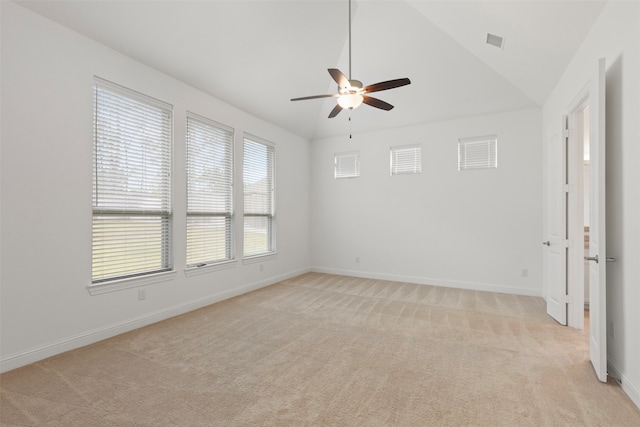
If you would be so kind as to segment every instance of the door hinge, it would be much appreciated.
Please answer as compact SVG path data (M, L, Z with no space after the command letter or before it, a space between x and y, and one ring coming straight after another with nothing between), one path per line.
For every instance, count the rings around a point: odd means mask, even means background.
M572 304L573 302L573 296L568 294L561 296L561 303L568 304Z
M563 244L564 248L571 248L572 246L571 240L569 239L565 240L564 239Z
M566 193L573 192L573 185L571 184L565 184L564 186L564 190Z
M563 135L566 139L567 138L570 136L570 129L566 128L563 131Z

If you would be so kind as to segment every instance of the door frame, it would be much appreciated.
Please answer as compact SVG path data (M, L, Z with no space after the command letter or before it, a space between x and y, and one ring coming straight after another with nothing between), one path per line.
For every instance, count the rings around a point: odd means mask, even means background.
M563 281L554 282L545 275L547 295L547 312L555 318L554 313L565 311L568 326L580 329L584 328L584 259L589 259L589 356L599 381L607 382L606 263L615 259L607 257L606 248L606 130L606 59L600 58L594 65L590 80L569 105L563 118L562 139L564 143L561 155L564 161L560 166L551 158L550 163L563 169L567 180L562 191L566 197L566 209L559 224L560 228L565 228L566 274ZM584 140L579 131L584 131L579 125L586 105L589 105L590 197L590 211L589 256L584 258L584 188L582 182ZM553 224L553 215L560 212L553 211L543 224ZM549 186L550 195L554 196L555 188ZM559 171L552 169L549 175L553 176ZM542 243L550 246L550 239ZM563 290L567 291L563 298ZM543 260L548 260L548 254Z
M568 326L578 329L584 329L584 307L585 301L584 284L585 280L584 271L584 181L583 176L584 160L584 141L585 135L583 129L584 109L589 106L589 84L587 84L576 96L567 109L568 113L567 118L568 135L567 160L569 190L568 205L566 215L567 223L567 234L569 242L569 248L567 256L567 276L568 280L567 289L569 295L572 296L568 299L567 322Z

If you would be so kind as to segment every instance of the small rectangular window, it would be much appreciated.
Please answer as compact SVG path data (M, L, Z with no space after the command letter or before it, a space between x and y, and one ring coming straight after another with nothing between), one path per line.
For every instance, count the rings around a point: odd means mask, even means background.
M480 137L462 138L458 140L458 171L464 170L481 169L497 168L497 135L489 135Z
M345 152L343 153L336 153L334 161L335 167L335 179L344 178L354 178L360 176L360 157L359 152Z
M216 263L233 259L233 139L233 130L204 118L188 113L186 138L187 152L187 216L186 239L186 265L190 267Z
M243 174L244 196L244 258L259 256L275 253L275 145L257 138L246 136L244 140L244 165Z
M407 145L403 146L390 147L390 175L407 174L412 174L421 173L421 147L418 145Z
M94 88L93 187L92 284L172 270L171 235L172 202L171 198L172 144L172 106L97 78Z

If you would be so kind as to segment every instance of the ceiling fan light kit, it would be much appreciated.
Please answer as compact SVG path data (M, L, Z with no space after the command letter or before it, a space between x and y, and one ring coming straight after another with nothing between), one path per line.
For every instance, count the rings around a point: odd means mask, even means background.
M338 105L343 109L354 109L361 105L363 101L363 96L358 94L348 94L342 95L338 98Z
M330 113L328 117L333 118L343 109L352 110L364 103L373 107L388 111L392 109L393 105L366 95L369 93L391 89L407 85L411 83L408 78L404 78L386 81L377 83L363 87L363 83L359 80L351 79L351 0L349 0L349 79L338 69L334 68L327 69L329 73L338 86L338 93L334 94L318 95L290 99L294 101L333 97L337 98L337 104Z

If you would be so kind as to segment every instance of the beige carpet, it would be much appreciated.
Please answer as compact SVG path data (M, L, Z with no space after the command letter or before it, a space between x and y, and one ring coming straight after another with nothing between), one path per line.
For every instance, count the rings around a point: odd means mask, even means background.
M31 426L420 426L445 425L564 426L569 425L640 426L640 412L615 383L599 384L589 363L585 333L558 325L546 315L543 300L536 298L309 273L203 309L0 375L1 425Z

